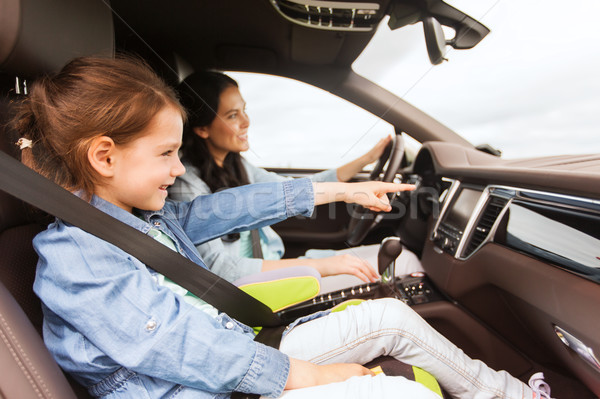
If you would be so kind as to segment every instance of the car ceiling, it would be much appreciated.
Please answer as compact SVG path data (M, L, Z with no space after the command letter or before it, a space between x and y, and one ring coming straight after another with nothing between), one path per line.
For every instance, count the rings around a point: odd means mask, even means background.
M0 31L7 40L0 42L0 67L5 73L33 79L41 73L56 72L67 61L77 55L92 54L112 54L113 50L136 53L145 59L170 83L175 85L192 71L209 68L237 71L259 72L283 76L306 82L343 98L380 117L420 141L445 141L471 146L468 142L448 128L388 91L352 71L351 66L374 35L373 31L332 31L310 28L290 22L278 13L269 0L238 0L216 1L181 0L174 2L151 0L114 0L109 7L106 0L63 0L59 2L33 4L26 2L0 15ZM425 4L442 4L434 0L402 0L402 6L407 2L418 2L420 8ZM381 11L390 8L391 0L377 0ZM420 13L413 8L408 11L414 15Z
M374 31L363 32L329 31L304 27L293 23L283 18L268 0L186 1L168 2L156 0L143 1L123 0L111 3L115 16L117 48L133 49L146 57L150 53L157 53L167 62L171 63L172 51L196 69L209 68L251 71L293 76L296 68L320 66L346 69L357 58L373 36ZM386 10L389 1L379 0L380 7Z
M421 141L442 140L470 146L468 142L446 127L396 96L353 72L351 66L372 38L376 31L333 31L310 28L293 23L282 17L269 0L238 0L216 1L181 0L176 2L127 0L118 0L111 3L114 16L116 46L117 50L137 53L146 59L169 82L175 84L194 70L209 69L266 73L297 79L328 91L360 106L376 115L385 115L385 120ZM375 0L381 10L391 9L392 0ZM439 1L402 0L407 3L416 2L421 8Z

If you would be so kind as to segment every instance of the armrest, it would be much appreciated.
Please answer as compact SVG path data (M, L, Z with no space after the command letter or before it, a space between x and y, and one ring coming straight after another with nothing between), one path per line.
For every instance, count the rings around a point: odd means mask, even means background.
M233 284L250 295L264 303L275 312L280 311L288 307L313 298L319 293L321 277L317 270L311 267L305 266L295 266L270 271L253 274L234 281Z

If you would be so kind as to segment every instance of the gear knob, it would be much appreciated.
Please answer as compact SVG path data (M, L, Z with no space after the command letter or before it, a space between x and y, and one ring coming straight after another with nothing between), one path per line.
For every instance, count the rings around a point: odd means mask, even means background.
M403 246L399 237L392 236L384 239L381 244L378 254L378 269L379 273L382 277L382 281L387 284L393 283L395 275L395 260L400 254L402 252Z

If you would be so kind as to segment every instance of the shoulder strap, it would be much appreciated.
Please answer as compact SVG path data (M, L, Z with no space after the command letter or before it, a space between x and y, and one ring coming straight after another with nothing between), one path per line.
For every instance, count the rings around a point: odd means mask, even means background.
M188 290L203 300L236 319L251 326L259 326L272 327L287 324L281 318L265 305L228 282L184 257L130 226L106 214L49 180L45 178L2 151L0 151L0 189L13 196L33 206L80 228L120 248Z
M254 229L250 231L251 237L252 253L252 257L255 258L261 259L263 258L263 254L260 239L260 233L258 229Z

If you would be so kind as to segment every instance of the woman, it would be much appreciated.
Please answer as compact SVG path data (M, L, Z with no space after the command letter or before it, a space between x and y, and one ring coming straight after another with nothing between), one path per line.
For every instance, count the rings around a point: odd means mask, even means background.
M253 183L283 181L287 178L252 165L239 154L249 149L248 137L249 119L245 111L246 104L240 93L237 82L221 72L206 71L192 74L180 86L180 95L183 105L188 109L189 119L184 130L184 143L182 149L182 158L187 170L186 174L180 177L170 191L171 198L184 201L225 188ZM289 266L304 265L315 267L323 277L344 274L351 276L322 279L322 293L344 287L377 280L377 274L374 268L378 245L340 251L329 250L321 251L311 250L307 256L300 259L281 259L284 252L283 242L273 229L267 227L260 229L260 246L265 260L253 257L251 232L242 232L239 237L226 237L196 247L213 272L231 281L250 274ZM312 176L312 181L347 181L369 164L376 161L390 141L390 136L378 142L373 148L362 156L336 169L325 170ZM423 270L415 254L405 250L396 268L398 276Z

